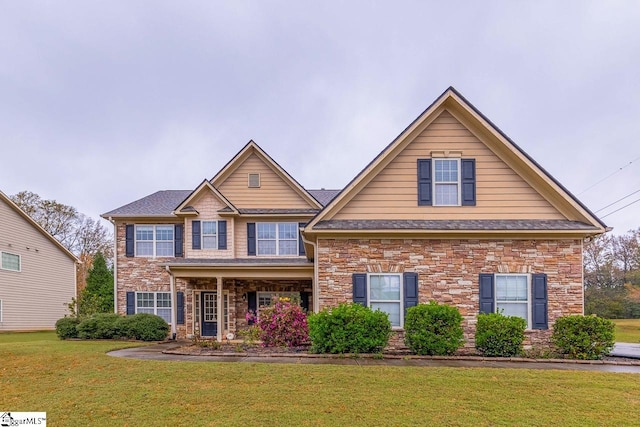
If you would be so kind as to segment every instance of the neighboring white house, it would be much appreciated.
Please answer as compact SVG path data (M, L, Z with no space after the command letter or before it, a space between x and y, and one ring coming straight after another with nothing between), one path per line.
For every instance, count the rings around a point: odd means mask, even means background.
M75 256L33 220L4 194L0 190L0 331L18 331L54 329L56 320L68 313L67 305L76 295L76 265L79 261Z

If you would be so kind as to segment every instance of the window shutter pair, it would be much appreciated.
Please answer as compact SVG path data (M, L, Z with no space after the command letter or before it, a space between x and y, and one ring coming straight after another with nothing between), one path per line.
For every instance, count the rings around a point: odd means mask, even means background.
M177 292L176 299L177 299L176 304L177 324L185 324L184 315L184 292ZM126 314L131 315L135 314L136 310L135 303L135 292L130 291L126 293Z
M227 250L227 220L217 220L217 228L218 250ZM192 223L192 249L197 250L201 249L201 220L193 220Z
M531 300L532 308L532 329L548 329L548 310L547 287L547 274L532 274ZM495 312L495 307L494 274L479 274L479 291L480 313L491 313Z
M256 223L247 223L247 256L257 256L256 247ZM304 245L303 243L301 233L299 232L298 244L299 246L299 255L304 257L305 253ZM307 223L298 223L300 228L304 227Z
M408 272L403 274L404 307L405 315L408 308L418 305L418 297L419 293L418 286L418 274L413 272ZM368 305L367 298L367 275L364 273L355 273L352 275L353 295L353 302L366 306Z
M126 224L125 241L125 252L126 257L135 257L135 226L132 224ZM183 257L183 244L184 228L183 224L175 224L174 227L174 257Z
M417 166L418 206L429 206L433 205L432 183L432 159L418 159ZM475 159L461 159L461 202L462 206L476 206L475 164Z

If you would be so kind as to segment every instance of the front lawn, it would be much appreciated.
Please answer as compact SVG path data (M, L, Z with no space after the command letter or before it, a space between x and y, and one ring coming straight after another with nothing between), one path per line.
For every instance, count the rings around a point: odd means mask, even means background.
M165 362L121 359L107 356L106 351L131 345L123 342L58 341L53 333L0 334L0 411L46 411L48 420L53 426L68 425L225 425L347 425L351 426L402 425L574 425L578 426L625 425L636 423L640 407L640 376L636 374L619 374L595 372L413 367L353 366L240 363Z
M615 338L616 342L636 343L640 343L640 319L612 319L615 324Z

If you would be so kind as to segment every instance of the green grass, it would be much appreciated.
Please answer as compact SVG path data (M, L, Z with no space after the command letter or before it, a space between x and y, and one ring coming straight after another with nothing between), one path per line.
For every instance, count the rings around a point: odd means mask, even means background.
M576 371L561 371L413 367L308 365L290 364L171 362L122 359L108 356L104 352L131 344L120 342L58 341L53 333L0 334L0 411L46 411L51 426L77 425L118 426L173 425L216 425L225 426L300 425L304 426L469 425L479 426L526 425L599 426L640 424L640 375Z
M612 319L615 324L615 339L617 342L636 343L640 343L640 319Z

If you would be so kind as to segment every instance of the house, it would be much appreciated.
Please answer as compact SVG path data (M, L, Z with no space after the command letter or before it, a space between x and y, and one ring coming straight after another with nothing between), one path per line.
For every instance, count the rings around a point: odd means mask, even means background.
M116 273L117 312L123 313L148 312L163 315L179 338L196 333L219 338L245 327L247 310L258 311L275 296L292 296L311 312L347 301L353 301L386 311L400 338L406 309L416 304L433 300L458 307L464 319L465 339L472 346L477 313L500 310L527 319L527 343L546 342L555 319L563 315L583 313L582 253L584 240L605 232L607 226L455 90L450 87L355 177L342 191L306 190L256 144L250 142L210 180L205 180L193 190L158 192L102 215L114 223L117 238Z
M68 305L76 295L76 265L79 261L75 256L33 220L4 194L0 193L0 331L17 331L54 329L56 321L68 314Z

